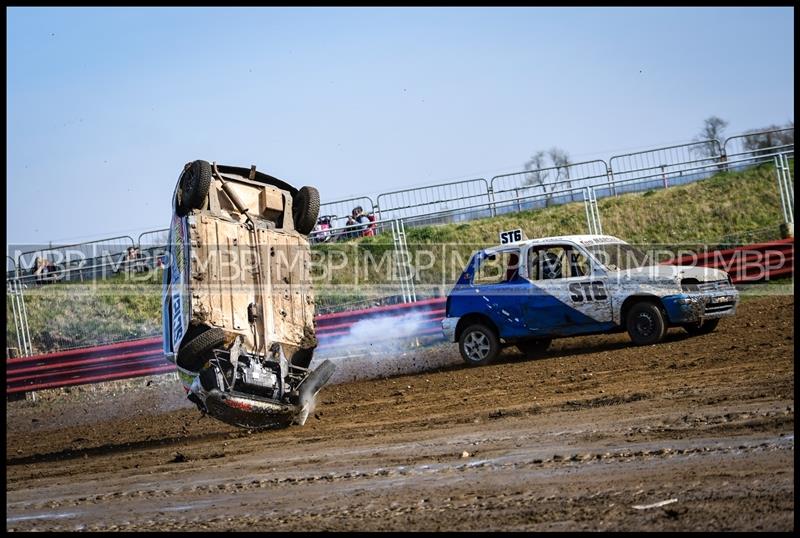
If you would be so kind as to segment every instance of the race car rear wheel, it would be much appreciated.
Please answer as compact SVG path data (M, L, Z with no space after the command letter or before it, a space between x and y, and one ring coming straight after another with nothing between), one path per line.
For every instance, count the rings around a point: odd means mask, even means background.
M500 348L499 341L494 331L482 324L477 324L467 327L462 333L459 340L459 347L462 357L468 365L482 365L490 363L498 355Z
M194 336L180 347L177 357L177 364L183 368L196 372L201 370L205 363L213 357L213 349L217 348L224 343L225 335L223 329L211 327L206 327L196 336Z
M210 188L212 173L211 166L208 162L201 160L196 160L187 164L180 178L177 196L177 202L176 213L180 216L184 216L194 209L202 208L204 204Z
M664 313L660 307L652 302L640 302L633 305L628 312L626 322L628 332L633 343L637 345L650 345L661 341L666 333L666 326Z
M304 186L295 194L292 200L292 211L295 230L300 234L307 235L312 231L316 225L320 209L320 199L318 190L314 187Z
M527 357L533 357L545 352L549 347L552 341L550 338L542 338L540 339L535 339L519 342L515 345L521 353Z
M720 319L714 319L710 320L706 320L701 322L688 324L684 324L683 327L686 331L688 333L693 336L709 334L709 333L713 332L719 323Z

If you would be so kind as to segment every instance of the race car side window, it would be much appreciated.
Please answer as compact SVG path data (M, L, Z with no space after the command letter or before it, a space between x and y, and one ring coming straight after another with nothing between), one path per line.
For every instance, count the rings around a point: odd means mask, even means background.
M519 270L519 249L512 249L510 250L502 251L488 256L481 261L475 276L473 283L478 285L495 284L509 281L515 278Z
M539 246L530 248L528 259L528 272L530 280L547 280L586 276L590 275L590 267L588 259L581 251L568 246Z
M583 276L589 276L591 272L591 267L587 256L582 252L574 248L569 250L570 266L570 274L572 277Z
M569 266L567 255L568 249L562 246L542 246L540 247L532 247L529 252L528 261L528 272L530 280L547 280L564 278L568 276Z

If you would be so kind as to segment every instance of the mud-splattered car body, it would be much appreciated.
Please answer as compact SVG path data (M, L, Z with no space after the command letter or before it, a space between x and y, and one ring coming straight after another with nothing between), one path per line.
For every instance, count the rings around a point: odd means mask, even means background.
M224 422L247 428L275 427L304 422L312 399L333 372L333 364L325 362L312 372L308 369L316 343L314 328L314 299L310 276L310 251L307 235L316 220L319 204L317 190L306 186L299 190L276 178L250 169L194 161L184 167L175 190L169 238L170 259L164 274L163 297L164 354L175 365L188 397L202 411Z
M503 345L513 344L528 354L546 349L552 338L628 330L636 344L650 344L659 341L668 327L681 326L694 335L711 332L720 318L734 314L739 300L737 291L724 271L710 268L657 264L642 265L642 253L618 238L600 235L577 235L527 240L483 250L475 253L447 299L446 314L442 324L445 337L460 344L462 355L468 363L481 364L491 359ZM485 267L500 258L505 258L496 265L499 271L495 278L485 278ZM479 329L471 336L465 334L472 325ZM467 357L472 350L472 361Z

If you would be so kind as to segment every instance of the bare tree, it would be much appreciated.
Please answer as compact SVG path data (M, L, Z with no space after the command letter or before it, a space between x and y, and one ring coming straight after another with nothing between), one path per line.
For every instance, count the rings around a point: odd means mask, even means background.
M716 116L710 116L704 120L703 127L694 142L703 142L709 140L717 140L721 145L724 141L723 133L729 122ZM717 157L717 149L715 145L707 144L692 149L704 157Z
M546 152L541 150L537 151L525 164L525 168L528 172L524 181L524 185L536 186L540 186L545 194L547 194L546 201L547 206L551 205L553 200L552 193L559 188L558 181L567 180L567 188L571 186L569 182L569 170L570 160L567 152L557 147L553 147ZM553 180L548 182L551 170L555 170L555 176ZM548 191L548 184L550 187Z
M715 139L719 141L724 141L723 133L728 124L728 122L716 116L711 116L704 120L704 125L699 135L699 140L710 140Z
M569 181L569 171L568 167L570 163L569 157L566 151L556 147L552 147L548 152L553 165L557 170L557 180L565 179Z
M531 171L526 176L524 183L527 185L534 185L544 186L547 178L547 171L541 170L546 167L545 158L545 152L540 150L533 155L530 160L525 163L525 170Z
M790 120L785 126L771 125L767 127L759 129L753 129L746 132L743 142L743 146L745 150L751 152L755 155L767 153L772 150L766 149L794 144L794 134L793 130L794 126L793 120Z

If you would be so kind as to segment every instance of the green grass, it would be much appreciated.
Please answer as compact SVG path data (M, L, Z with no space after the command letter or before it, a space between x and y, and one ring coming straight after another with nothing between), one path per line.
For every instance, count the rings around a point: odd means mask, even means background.
M724 172L695 183L639 193L632 193L598 200L598 207L604 232L634 244L660 245L669 250L695 250L707 247L738 245L779 238L782 219L777 183L772 165L768 164L739 172ZM584 204L579 202L505 215L462 223L405 229L411 258L416 260L422 251L436 252L436 259L431 268L421 271L414 282L421 286L453 282L471 252L499 243L498 235L501 230L521 228L529 238L586 233L587 228ZM356 239L349 242L324 245L326 255L336 251L350 255L391 252L393 247L391 234ZM349 285L352 289L385 282L387 277L378 271L355 272L349 266L333 272L328 283L334 286Z
M767 228L773 229L776 236L782 217L776 179L773 166L768 164L740 172L722 172L708 179L686 185L598 199L598 206L604 233L617 236L631 243L722 242L733 240L742 232ZM527 211L464 223L406 229L408 243L448 243L497 244L499 230L522 228L529 238L587 232L584 203L578 202L532 211ZM391 238L377 236L355 240L365 245L386 244Z
M150 283L140 283L126 284L116 277L108 281L54 284L24 289L24 298L33 350L38 353L76 347L81 347L157 335L161 330L161 286ZM7 341L9 346L17 346L11 302L7 300Z
M631 243L659 244L680 248L695 248L699 245L745 244L778 238L782 214L773 165L763 165L743 171L718 173L714 177L691 184L600 199L598 205L604 233L616 236ZM43 351L159 334L161 321L161 272L154 272L150 281L127 284L124 275L117 275L106 281L88 284L75 283L49 285L25 292L31 334L35 350ZM426 251L435 254L429 267L420 271L414 278L419 295L445 293L473 251L498 243L498 232L521 227L529 238L586 232L585 208L581 202L467 222L406 229L408 247L413 260L427 262ZM393 244L391 233L340 243L313 245L315 260L334 260L333 265L315 264L312 269L319 310L328 310L336 305L360 305L399 292L398 280L391 280ZM15 342L13 322L7 324L7 341ZM11 308L7 305L7 314L11 320ZM754 295L760 288L750 286ZM342 266L342 255L349 261Z

